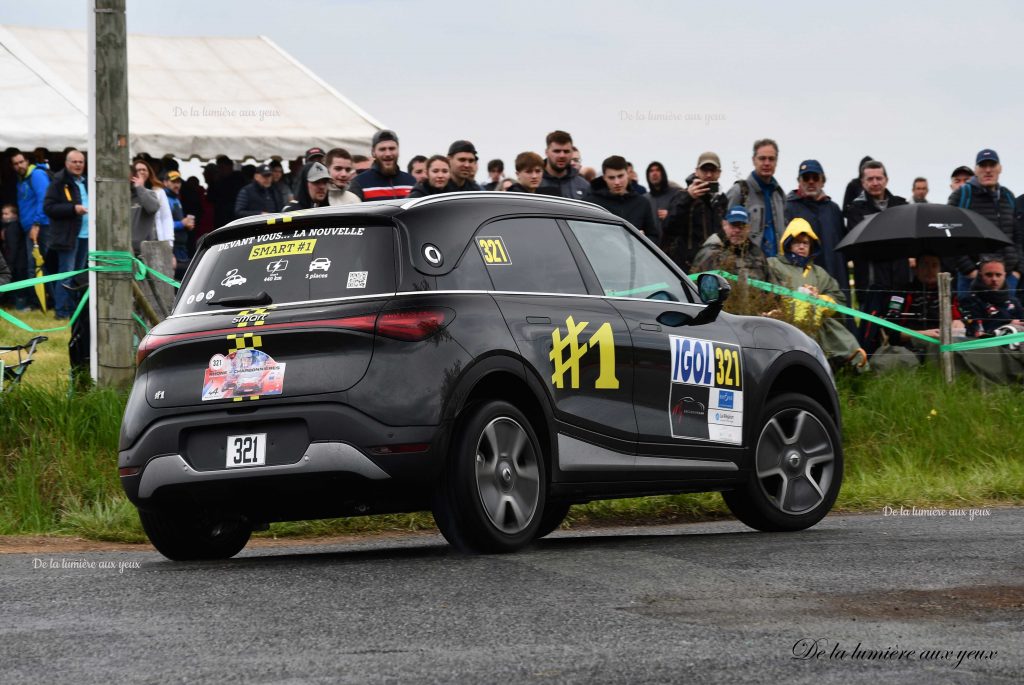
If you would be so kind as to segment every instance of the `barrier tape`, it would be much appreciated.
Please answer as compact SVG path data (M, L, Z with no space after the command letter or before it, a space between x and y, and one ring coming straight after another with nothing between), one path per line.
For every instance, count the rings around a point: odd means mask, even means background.
M176 288L180 286L179 282L149 267L130 252L112 251L95 251L89 253L88 259L93 265L83 269L27 279L0 286L0 293L13 291L43 283L65 280L89 271L102 272L131 272L135 280L145 280L148 276L152 276ZM35 333L44 333L64 330L72 326L80 315L88 300L90 292L88 288L83 294L74 312L66 324L51 328L37 329L30 326L8 312L0 309L0 318L25 331Z
M1024 333L986 338L941 345L939 340L873 315L865 313L837 303L824 300L779 285L748 278L747 283L756 288L816 306L828 308L846 315L868 321L897 332L939 346L940 351L958 351L990 348L1024 342ZM130 252L110 251L91 251L88 258L94 265L84 269L28 279L0 286L0 294L44 283L64 280L89 271L104 272L131 272L136 280L144 280L150 275L176 288L181 286L179 282L149 267ZM37 330L0 308L0 318L28 332L37 333L53 332L67 329L78 319L88 300L90 290L86 289L69 321L61 326ZM738 275L719 270L703 272L718 275L733 281L739 281ZM700 274L692 274L690 279L695 281Z
M753 287L814 305L831 309L838 312L872 322L878 325L938 346L940 351L958 351L980 349L1007 345L1024 342L1024 333L978 339L942 345L939 340L873 315L862 312L843 305L814 297L805 293L794 291L779 285L749 278L746 282ZM738 281L738 275L718 270L702 272L718 275L733 281ZM690 280L695 280L701 274L692 274Z

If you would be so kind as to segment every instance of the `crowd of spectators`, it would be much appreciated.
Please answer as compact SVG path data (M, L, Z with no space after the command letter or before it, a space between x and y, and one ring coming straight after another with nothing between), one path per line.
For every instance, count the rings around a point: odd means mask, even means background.
M526 150L515 157L510 175L500 158L486 163L487 183L477 183L479 153L471 140L455 140L444 154L413 156L403 169L397 133L382 129L372 137L370 159L339 148L325 150L315 145L285 167L276 158L260 164L241 165L224 155L203 167L203 180L182 177L177 160L140 154L131 166L131 231L133 250L146 240L164 240L172 246L177 275L183 274L201 236L237 218L310 208L469 191L535 193L589 201L632 223L688 273L719 269L774 283L899 322L907 328L933 332L938 323L937 274L942 268L957 274L955 312L964 336L984 335L1006 326L1021 326L1022 312L1018 296L1024 240L1024 200L1000 184L1001 163L997 152L986 148L977 154L974 166L957 165L950 176L948 204L980 212L1013 242L997 254L965 255L943 261L931 254L895 258L883 249L851 262L835 247L848 232L866 218L909 202L889 189L885 164L865 156L840 205L825 190L827 175L821 163L811 158L795 166L795 187L787 193L778 177L779 145L772 139L753 142L750 174L725 187L721 182L722 164L716 152L702 152L681 184L671 179L664 165L654 160L646 168L645 187L627 158L612 154L597 168L583 167L581 154L569 133L555 130L547 135L542 153ZM3 214L1 278L24 279L34 273L34 247L47 258L47 272L65 272L84 266L90 225L84 154L70 147L62 152L7 150L0 166ZM858 326L828 310L803 303L805 316L830 358L859 366L882 344L911 344L904 336L882 334L877 326ZM919 176L913 181L910 203L928 203L929 181ZM52 289L57 318L68 318L70 301L58 286ZM18 310L39 306L31 289L18 290L12 302Z

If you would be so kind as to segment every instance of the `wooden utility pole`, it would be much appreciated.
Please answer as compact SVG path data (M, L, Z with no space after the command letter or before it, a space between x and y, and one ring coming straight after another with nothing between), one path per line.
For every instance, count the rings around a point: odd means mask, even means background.
M952 317L951 276L948 272L938 273L938 290L940 345L949 345L952 341ZM954 367L953 352L947 351L940 351L940 364L944 378L947 383L952 383L954 379Z
M90 250L131 252L128 126L128 99L125 0L93 0L89 17L90 27L90 167L91 227ZM134 376L132 273L126 272L90 272L90 315L92 326L92 373L99 387L128 388Z

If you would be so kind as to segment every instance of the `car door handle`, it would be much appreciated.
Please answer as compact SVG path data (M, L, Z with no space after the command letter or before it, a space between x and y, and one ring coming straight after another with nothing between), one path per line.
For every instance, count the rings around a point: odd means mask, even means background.
M527 316L526 319L527 323L531 324L540 325L550 325L551 321L549 317L531 316Z
M656 324L646 323L640 323L639 327L641 330L648 331L657 332L661 331L661 326Z

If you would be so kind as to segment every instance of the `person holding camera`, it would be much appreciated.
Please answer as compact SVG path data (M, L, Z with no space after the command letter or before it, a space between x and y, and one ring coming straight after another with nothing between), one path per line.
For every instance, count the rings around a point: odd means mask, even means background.
M725 195L720 192L719 181L721 173L721 164L718 155L713 152L704 152L699 156L695 171L686 179L687 187L670 210L664 224L663 250L683 269L689 274L695 256L707 239L718 232L721 226L728 204Z

